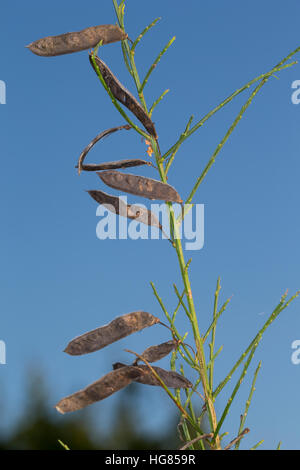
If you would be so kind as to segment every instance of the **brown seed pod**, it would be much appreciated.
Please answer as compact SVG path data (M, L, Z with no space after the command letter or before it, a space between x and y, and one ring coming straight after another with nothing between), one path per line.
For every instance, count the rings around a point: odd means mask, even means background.
M72 340L68 345L64 352L74 356L87 354L101 349L131 334L142 330L155 324L159 323L159 319L149 313L142 311L139 311L130 313L115 319L107 325L88 332Z
M122 125L124 126L120 126L108 129L102 132L95 137L88 145L79 156L78 165L78 172L80 175L82 168L83 170L83 162L85 158L88 153L93 147L95 144L104 138L120 130L129 130L132 128L128 125Z
M154 200L154 199L163 200L170 202L182 203L182 200L176 190L171 186L156 180L131 174L127 174L116 171L105 171L97 174L105 184L115 189L139 196Z
M76 411L94 403L102 400L106 398L129 385L133 380L144 373L136 367L127 367L127 368L115 370L107 374L100 379L84 389L64 398L57 403L55 407L60 413L64 414L70 412Z
M154 124L148 115L140 104L136 99L120 82L114 75L107 65L98 57L94 57L95 61L106 84L115 98L130 110L139 120L143 125L150 135L157 139L157 135ZM92 58L92 54L89 55L91 64L97 74Z
M150 363L156 362L161 359L168 355L171 352L175 350L178 344L176 340L172 340L155 346L152 346L146 349L141 355L144 359ZM137 365L140 360L138 357L134 362L133 365Z
M100 204L101 204L116 214L122 216L132 219L149 226L154 226L160 229L168 239L168 237L163 230L163 229L158 219L155 214L143 207L136 205L128 205L121 199L117 197L110 195L98 190L87 191L93 199Z
M102 39L102 44L107 44L119 41L124 40L129 36L116 25L99 25L97 26L87 28L81 31L62 34L63 35L45 37L32 43L27 46L34 54L46 57L55 56L77 52L95 47Z
M194 385L187 379L181 375L174 371L167 371L159 367L153 366L153 368L167 387L170 388L190 388ZM151 371L147 365L140 365L136 366L130 366L132 367L136 367L145 373L143 375L139 375L135 378L133 380L139 383L147 385L156 386L161 386L161 385L157 378L153 375ZM117 370L125 368L130 367L121 363L117 363L113 365L114 370Z
M99 171L108 170L121 169L140 166L145 165L151 166L151 162L148 162L144 160L138 159L130 159L126 160L122 160L118 161L107 162L100 164L83 164L81 167L82 170L91 172L94 171ZM75 167L78 168L78 166Z

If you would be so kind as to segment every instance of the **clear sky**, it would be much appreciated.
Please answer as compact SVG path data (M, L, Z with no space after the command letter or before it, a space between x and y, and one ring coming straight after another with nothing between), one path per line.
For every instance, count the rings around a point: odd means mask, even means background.
M10 427L22 409L24 380L29 366L35 364L41 368L51 387L51 403L95 380L110 370L112 362L129 359L123 350L127 347L141 351L145 345L169 339L164 330L146 331L96 354L80 358L69 357L62 352L69 339L108 322L115 316L142 309L164 318L148 284L153 280L171 311L177 305L171 283L180 284L175 254L167 241L138 240L101 241L96 238L96 205L83 190L104 188L97 176L89 174L77 175L75 165L81 151L95 135L107 128L123 124L90 67L87 52L47 59L35 56L23 46L41 37L77 30L93 25L116 22L111 0L27 2L3 0L1 4L0 49L1 53L0 80L6 81L7 105L0 105L0 144L2 164L0 175L1 206L0 337L7 344L7 365L0 367L0 378L7 405L3 426ZM190 270L200 325L204 331L210 322L217 276L222 278L221 302L234 295L217 333L217 346L225 345L216 367L217 381L221 380L264 322L286 289L292 294L300 287L299 225L299 136L300 106L291 103L292 82L300 79L299 64L271 79L256 98L220 155L194 200L205 205L205 244L202 250L185 254L194 258ZM153 115L163 151L168 149L183 130L191 114L198 120L237 88L258 75L267 71L300 44L299 20L300 5L298 0L241 2L236 0L201 2L127 0L127 29L130 37L135 38L143 28L158 16L163 18L148 35L136 53L137 64L143 76L161 48L176 34L176 41L153 74L144 94L150 105L166 87L171 90ZM297 300L271 327L257 351L253 365L224 429L233 438L236 434L254 367L262 359L262 367L248 421L251 432L243 446L248 447L265 438L264 448L274 448L281 439L285 448L300 448L299 423L300 366L291 363L291 343L300 338L300 304ZM247 92L238 97L183 145L169 174L169 182L185 197L247 97ZM146 156L145 144L132 131L111 137L96 147L89 158L94 162ZM139 403L142 430L161 429L172 407L163 391L145 389L144 399ZM133 84L122 61L120 45L114 44L101 49L102 57L122 82L133 92ZM94 405L95 416L105 408L107 421L115 398L110 398L106 403ZM217 405L219 413L234 385L234 379ZM177 324L184 332L185 325L182 311ZM156 177L155 169L147 169L147 176ZM129 202L143 202L133 197Z

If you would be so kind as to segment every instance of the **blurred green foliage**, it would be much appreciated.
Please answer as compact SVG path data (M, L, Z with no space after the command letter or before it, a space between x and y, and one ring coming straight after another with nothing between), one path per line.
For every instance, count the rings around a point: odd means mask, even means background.
M69 416L62 416L55 412L51 405L51 401L48 396L46 384L40 374L31 372L28 381L28 385L25 389L26 396L24 402L24 410L13 429L9 434L2 432L0 436L0 450L64 450L58 442L59 439L72 450L165 450L178 448L180 443L177 433L177 417L173 416L170 420L166 435L161 437L160 433L143 435L139 429L139 421L135 404L137 397L141 390L138 386L132 385L119 394L119 400L115 409L112 424L108 430L101 422L96 428L91 416L91 408L80 414L75 413ZM1 411L5 408L2 402Z

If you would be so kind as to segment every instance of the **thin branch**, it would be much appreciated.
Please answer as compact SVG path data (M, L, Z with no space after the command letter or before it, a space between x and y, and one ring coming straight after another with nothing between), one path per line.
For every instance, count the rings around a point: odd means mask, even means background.
M245 428L244 431L243 431L224 448L224 450L228 450L236 444L240 442L243 437L250 432L250 430L249 428Z
M154 27L159 20L161 20L161 17L159 17L157 18L143 30L134 42L130 51L134 53L136 48L138 44L144 36L150 29Z
M209 434L204 434L195 438L180 448L178 449L181 450L185 450L189 448L192 445L196 443L200 440L207 439L213 437L213 433L207 433Z
M260 361L254 375L250 391L249 396L246 402L244 414L241 417L239 431L238 429L238 434L240 434L245 424L249 409L255 389L256 380L261 367L261 361ZM240 442L237 442L235 446L236 451L239 447Z
M251 342L247 348L242 354L238 360L228 374L224 380L220 383L216 389L213 394L215 399L230 379L235 371L243 361L247 355L251 350L254 346L257 347L265 331L284 309L288 307L291 302L300 295L300 291L299 291L294 295L285 303L284 303L287 296L287 292L282 296L281 300L268 319L255 337Z
M192 135L196 131L203 126L205 122L215 114L226 105L231 102L234 98L244 91L250 88L254 84L259 81L263 79L268 78L275 73L291 66L295 65L297 62L290 63L282 67L281 65L295 54L300 51L300 46L282 61L275 67L271 71L262 74L256 77L237 90L203 117L187 134L184 138L180 137L178 142L173 145L162 157L164 159L168 157L174 150L179 141L181 141L181 143Z
M152 114L157 105L158 105L167 93L169 93L170 90L168 89L166 89L160 96L152 105L149 112L149 116L152 117Z
M139 92L143 92L144 89L148 81L151 74L154 70L164 54L165 54L174 41L175 41L176 37L173 37L159 54L149 69L141 86Z

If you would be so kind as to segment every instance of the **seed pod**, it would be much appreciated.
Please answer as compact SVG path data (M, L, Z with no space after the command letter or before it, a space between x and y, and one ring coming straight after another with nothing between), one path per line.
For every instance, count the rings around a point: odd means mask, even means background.
M149 313L142 311L138 311L136 312L130 313L115 319L109 324L86 333L72 340L68 345L64 352L74 356L87 354L101 349L131 334L153 325L159 323L159 319Z
M82 169L83 169L82 165L85 158L88 153L93 147L94 145L102 139L120 130L129 130L132 128L128 125L122 125L124 126L120 126L108 129L102 132L95 137L88 145L83 151L80 155L78 162L78 173L80 174Z
M55 56L77 52L95 47L102 39L102 44L107 44L119 41L124 40L129 36L116 25L99 25L97 26L87 28L81 31L62 34L63 35L45 37L32 43L27 46L34 54L47 57Z
M172 202L182 203L182 200L176 190L171 186L156 180L131 174L127 174L116 171L106 171L99 173L97 173L103 182L112 188L132 194L150 199L157 199Z
M148 162L144 160L138 159L130 159L126 160L122 160L118 161L107 162L100 164L84 164L81 166L81 170L93 172L91 171L97 171L110 170L127 168L140 166L145 165L151 166L151 162ZM78 166L75 167L78 168Z
M174 371L167 371L159 367L153 366L153 368L167 387L170 388L190 388L193 386L191 382L183 376ZM139 375L133 380L136 382L147 385L156 386L161 386L161 385L157 378L153 375L151 371L147 365L138 365L137 368L144 372L144 375ZM117 370L121 369L129 367L121 363L117 363L113 365L114 370Z
M173 340L154 346L152 346L146 349L141 355L144 359L150 363L156 362L157 361L163 358L176 349L178 343L174 340ZM134 365L137 365L140 360L138 357L134 362L133 366Z
M163 230L163 229L158 219L155 214L145 208L141 207L137 205L128 205L121 199L117 197L110 195L98 190L87 191L93 199L100 204L101 204L116 214L117 214L150 226L154 226L160 229L168 239L168 237Z
M157 139L157 135L154 124L148 115L140 104L136 99L120 82L114 75L107 65L98 57L94 57L95 61L106 84L115 98L130 110L139 120L143 125L150 135ZM91 64L97 74L92 58L92 54L89 55Z
M60 413L64 414L70 412L76 411L94 403L102 400L106 398L129 385L133 380L143 373L137 367L129 367L117 370L110 372L97 381L90 385L84 389L77 392L60 400L55 407Z

